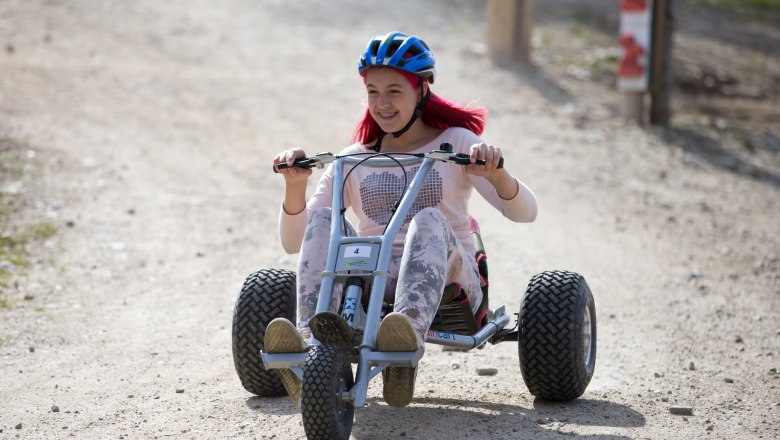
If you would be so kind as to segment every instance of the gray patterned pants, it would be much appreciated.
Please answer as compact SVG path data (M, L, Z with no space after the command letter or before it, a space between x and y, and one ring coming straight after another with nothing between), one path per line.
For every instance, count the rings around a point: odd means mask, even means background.
M436 208L425 208L414 216L410 222L403 249L394 249L389 266L389 276L384 299L394 304L394 310L410 317L421 347L440 303L445 286L457 283L467 292L472 312L476 311L482 300L481 283L473 263L474 256L466 254L445 216ZM308 322L315 312L321 283L321 273L325 267L330 234L331 208L320 208L313 211L309 218L302 245L298 264L297 283L298 307L298 329L307 338L310 334ZM338 285L334 291L331 310L337 312L341 298L341 289ZM356 236L354 228L347 223L347 235Z

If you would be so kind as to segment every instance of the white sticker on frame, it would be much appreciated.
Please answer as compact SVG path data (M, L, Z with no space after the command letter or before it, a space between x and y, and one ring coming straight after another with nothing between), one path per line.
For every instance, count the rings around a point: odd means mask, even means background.
M366 246L354 245L352 246L345 246L344 251L343 258L367 258L371 256L372 248L371 246Z

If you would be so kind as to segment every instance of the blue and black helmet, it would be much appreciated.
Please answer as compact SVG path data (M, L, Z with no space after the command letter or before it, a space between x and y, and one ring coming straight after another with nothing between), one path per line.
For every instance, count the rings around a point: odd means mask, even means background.
M409 36L400 32L391 32L383 36L379 34L370 40L358 63L358 67L361 74L368 68L374 66L384 66L396 68L429 80L430 84L434 82L435 70L435 58L428 46L423 40L415 36Z

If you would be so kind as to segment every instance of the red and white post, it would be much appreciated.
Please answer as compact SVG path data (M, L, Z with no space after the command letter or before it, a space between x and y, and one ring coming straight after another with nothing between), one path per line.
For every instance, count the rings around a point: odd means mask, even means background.
M619 41L622 51L618 71L618 90L624 93L624 114L626 119L633 120L640 124L643 122L644 106L644 97L649 85L650 60L652 36L652 7L653 0L621 0L620 31Z

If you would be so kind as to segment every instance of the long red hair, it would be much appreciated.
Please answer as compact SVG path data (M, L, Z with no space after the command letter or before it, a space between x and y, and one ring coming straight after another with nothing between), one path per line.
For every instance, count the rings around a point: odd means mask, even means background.
M465 107L454 103L431 92L428 100L423 108L420 118L424 124L442 130L452 127L460 127L468 129L479 136L484 130L488 113L484 108L476 107ZM352 142L358 142L362 145L367 145L377 139L382 130L371 115L367 108L363 118L357 125L352 136ZM413 87L418 87L424 79L401 70L395 70L404 76Z

